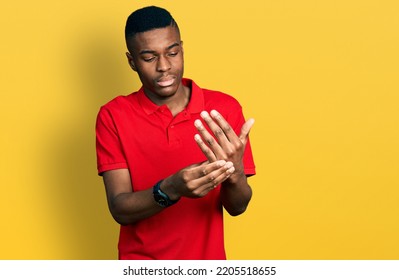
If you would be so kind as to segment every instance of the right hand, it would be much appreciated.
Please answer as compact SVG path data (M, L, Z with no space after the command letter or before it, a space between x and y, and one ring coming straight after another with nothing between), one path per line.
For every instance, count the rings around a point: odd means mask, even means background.
M235 170L232 162L223 160L216 160L218 161L210 162L206 161L202 163L196 164L189 166L166 178L161 184L161 190L167 194L171 200L176 200L183 196L185 197L196 198L204 197L206 195L217 186L228 178Z

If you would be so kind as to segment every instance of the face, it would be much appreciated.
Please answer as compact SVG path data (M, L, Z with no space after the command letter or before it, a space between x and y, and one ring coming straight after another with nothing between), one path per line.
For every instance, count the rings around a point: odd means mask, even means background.
M137 72L142 83L147 96L155 102L173 97L182 90L181 81L183 75L184 65L182 44L178 30L172 26L156 29L136 34L135 36L127 41L127 45L130 52L127 55L129 63L133 70Z

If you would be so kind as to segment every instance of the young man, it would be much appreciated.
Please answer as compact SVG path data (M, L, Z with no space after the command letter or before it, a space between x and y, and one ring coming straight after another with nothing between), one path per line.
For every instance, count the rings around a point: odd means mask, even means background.
M120 96L101 107L97 118L96 135L98 171L103 177L110 211L116 221L121 224L119 250L119 259L226 259L223 232L223 206L230 215L239 215L245 211L253 192L247 182L247 177L256 173L248 139L248 135L253 123L252 119L245 122L240 104L233 98L223 93L199 88L192 80L183 78L183 46L177 24L168 11L153 6L140 9L131 14L127 20L125 32L128 51L127 57L130 67L137 72L142 83L141 90L126 96Z

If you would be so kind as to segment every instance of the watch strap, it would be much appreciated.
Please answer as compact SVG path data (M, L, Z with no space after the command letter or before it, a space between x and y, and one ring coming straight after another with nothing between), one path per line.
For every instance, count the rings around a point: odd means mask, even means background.
M171 200L167 194L163 192L160 188L160 186L163 180L161 180L155 184L153 188L153 193L154 199L157 203L159 205L163 207L168 207L174 204L180 200Z

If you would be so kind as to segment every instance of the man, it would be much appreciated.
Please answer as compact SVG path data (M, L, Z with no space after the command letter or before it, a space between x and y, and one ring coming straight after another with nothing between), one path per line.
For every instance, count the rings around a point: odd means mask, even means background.
M248 134L254 122L252 118L245 123L240 104L233 98L223 93L199 88L192 80L183 78L183 47L178 26L168 11L152 6L140 9L132 13L127 20L125 34L128 51L127 56L129 65L138 75L143 85L139 91L126 96L119 96L102 107L98 115L96 129L98 171L103 177L110 211L116 221L121 224L119 246L119 259L226 259L223 232L223 206L230 215L239 215L245 211L253 192L247 182L247 177L256 173L248 140Z

